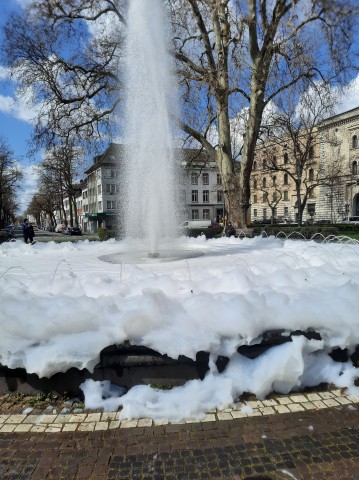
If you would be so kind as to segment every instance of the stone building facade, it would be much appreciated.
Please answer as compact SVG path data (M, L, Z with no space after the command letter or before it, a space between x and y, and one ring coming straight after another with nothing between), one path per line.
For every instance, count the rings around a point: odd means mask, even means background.
M319 130L321 139L320 150L320 160L323 166L330 169L339 170L337 175L326 185L321 186L318 207L318 217L322 219L327 219L333 222L339 221L348 216L359 216L359 107L331 117L322 122L319 126ZM337 162L339 168L335 166Z
M316 138L312 143L312 149L301 173L302 178L301 191L303 196L307 192L306 206L303 211L302 223L311 222L333 223L342 221L346 217L359 215L359 107L347 112L330 117L318 124L311 134ZM291 175L286 174L286 161L288 165L288 171L295 172L296 166L287 152L287 143L284 138L280 146L268 143L256 149L256 156L251 177L251 221L269 221L275 203L274 216L277 222L289 223L298 221L298 207L295 183ZM278 163L276 169L271 163L274 156ZM280 197L279 202L275 202L275 195Z

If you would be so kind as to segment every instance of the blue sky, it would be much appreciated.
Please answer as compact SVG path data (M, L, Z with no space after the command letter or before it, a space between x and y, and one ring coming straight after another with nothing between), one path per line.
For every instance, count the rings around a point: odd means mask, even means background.
M7 143L9 147L13 152L16 160L23 165L25 173L25 177L22 183L22 191L20 191L18 197L21 207L19 213L22 213L36 189L36 180L33 169L34 160L30 160L27 154L28 143L31 137L32 128L31 121L32 113L28 108L16 95L16 85L12 82L6 79L7 72L4 66L0 64L0 135ZM10 13L20 9L26 4L27 0L0 0L0 42L3 43L3 38L2 29ZM41 157L39 155L35 162Z

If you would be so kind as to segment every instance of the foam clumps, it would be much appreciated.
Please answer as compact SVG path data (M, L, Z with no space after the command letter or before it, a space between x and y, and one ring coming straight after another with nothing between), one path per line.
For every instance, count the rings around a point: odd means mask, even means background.
M0 363L11 368L23 368L42 377L66 371L72 367L92 371L99 360L99 353L107 346L128 340L133 344L146 346L174 358L184 355L195 360L198 351L210 352L210 370L203 380L191 380L183 386L164 391L144 385L134 387L127 392L117 390L106 382L98 383L89 380L83 385L86 407L113 410L122 407L121 418L151 417L176 420L203 417L206 411L232 404L242 392L252 392L262 399L272 391L284 393L325 382L348 388L352 394L359 394L353 382L358 375L352 363L335 363L328 354L335 348L347 348L351 353L359 343L359 319L357 313L357 295L359 279L359 246L266 238L243 239L227 238L207 240L182 237L176 247L202 252L201 256L164 263L138 264L133 263L111 264L100 260L101 255L122 252L125 257L133 241L90 242L86 241L27 245L17 241L0 244ZM255 359L249 359L236 352L239 346L260 343L265 331L279 329L287 333L298 330L319 332L322 340L309 340L302 336L293 337L293 341L272 348ZM228 356L229 362L221 375L214 366L218 355Z

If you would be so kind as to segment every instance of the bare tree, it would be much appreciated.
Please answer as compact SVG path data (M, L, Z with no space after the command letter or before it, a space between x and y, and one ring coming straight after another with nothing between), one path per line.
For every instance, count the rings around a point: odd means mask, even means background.
M63 144L83 140L88 144L90 140L98 140L102 135L111 131L110 117L115 111L121 99L120 94L121 84L118 74L118 65L121 54L121 26L124 22L121 0L36 0L30 3L27 11L12 16L5 27L6 44L5 51L8 63L13 68L13 76L19 83L25 95L37 108L34 136L34 149L42 147L48 148L59 143Z
M17 204L15 198L16 189L20 187L19 184L23 177L23 173L21 170L20 166L13 157L13 154L3 139L0 139L0 228L3 228L6 223L14 220L17 207Z
M76 192L74 187L78 169L81 164L81 153L77 148L72 145L62 145L48 151L38 169L39 175L39 192L47 198L47 212L53 211L57 207L61 209L64 220L72 225L78 224L76 204ZM64 200L67 196L69 200L70 218L67 218L66 211L64 204ZM52 199L48 198L52 195Z

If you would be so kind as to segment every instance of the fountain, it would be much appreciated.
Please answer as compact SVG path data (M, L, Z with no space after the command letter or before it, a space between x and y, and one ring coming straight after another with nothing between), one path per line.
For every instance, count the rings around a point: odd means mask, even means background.
M176 82L173 76L174 66L169 50L169 37L165 27L168 23L164 6L161 0L146 1L140 0L130 0L128 16L128 33L125 68L126 100L125 104L126 188L125 227L126 237L140 238L144 240L149 258L158 258L161 240L165 237L174 237L177 220L175 194L175 167L173 131L171 127L170 114L176 116L178 106Z

